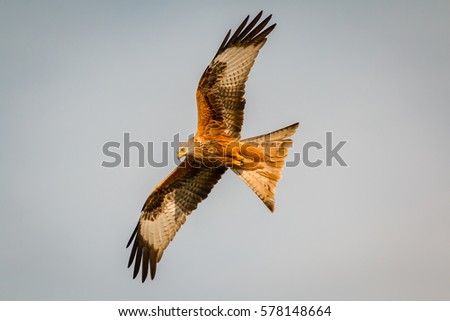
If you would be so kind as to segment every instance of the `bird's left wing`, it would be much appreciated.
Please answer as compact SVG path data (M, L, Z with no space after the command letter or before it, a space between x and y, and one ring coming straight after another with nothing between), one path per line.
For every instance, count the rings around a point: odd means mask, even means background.
M185 160L161 183L153 191L144 204L139 221L128 243L127 248L134 241L130 256L128 267L134 263L133 279L137 276L142 266L142 283L147 278L149 267L152 280L156 272L156 265L160 260L164 251L190 213L197 208L198 203L204 200L225 171L225 167L212 168L200 167L193 167Z
M245 83L259 51L267 40L267 35L275 28L276 24L265 28L271 18L271 14L259 24L257 24L262 15L262 11L248 24L249 16L244 20L230 38L231 29L227 34L213 60L207 68L201 78L196 93L198 112L198 121L197 136L214 136L222 134L239 139L243 122L245 101L244 97L245 89Z

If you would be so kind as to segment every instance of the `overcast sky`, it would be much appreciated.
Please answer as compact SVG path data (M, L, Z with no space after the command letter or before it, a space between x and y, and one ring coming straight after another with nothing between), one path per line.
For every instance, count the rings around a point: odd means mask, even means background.
M333 300L450 299L450 170L449 166L450 42L450 2L442 1L329 1L0 1L0 205L0 299L143 300ZM277 190L275 214L271 214L247 186L229 171L188 220L165 252L154 281L141 284L126 267L130 250L124 248L139 216L140 209L150 192L175 166L172 160L165 168L139 167L136 149L131 156L131 167L104 168L102 162L111 160L102 153L102 145L111 140L123 144L124 133L144 144L154 141L156 161L161 159L161 144L171 141L177 132L183 139L196 130L195 90L199 79L230 27L235 29L247 14L256 15L262 8L277 24L255 63L247 85L244 137L266 133L298 121L300 125L289 160L310 141L325 145L326 132L332 132L334 145L347 140L339 153L348 165L308 167L303 163L286 169ZM310 151L311 160L325 159L325 149Z

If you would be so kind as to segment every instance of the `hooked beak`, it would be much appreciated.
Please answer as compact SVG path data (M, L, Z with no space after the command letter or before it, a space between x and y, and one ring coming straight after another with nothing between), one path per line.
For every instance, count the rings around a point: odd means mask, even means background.
M179 161L180 159L181 161L181 157L182 158L186 155L186 151L184 150L180 150L177 155Z

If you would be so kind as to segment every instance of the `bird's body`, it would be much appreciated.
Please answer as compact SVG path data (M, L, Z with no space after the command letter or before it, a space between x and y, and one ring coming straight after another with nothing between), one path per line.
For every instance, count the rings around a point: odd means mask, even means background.
M264 29L271 17L269 16L257 25L262 15L261 11L247 26L248 16L231 37L229 31L213 60L202 76L196 93L198 112L197 133L192 139L180 145L178 154L180 158L185 157L178 167L162 182L153 191L143 206L139 221L128 243L127 247L133 243L129 263L129 267L134 263L134 278L142 267L142 282L147 278L149 267L152 280L156 272L156 265L160 260L166 248L188 216L208 194L224 173L230 168L255 192L269 209L273 212L275 188L278 182L288 154L288 148L292 146L292 140L288 138L295 133L298 123L268 134L241 140L240 134L243 122L245 101L244 96L247 77L258 53L267 40L266 36L274 29L275 24Z

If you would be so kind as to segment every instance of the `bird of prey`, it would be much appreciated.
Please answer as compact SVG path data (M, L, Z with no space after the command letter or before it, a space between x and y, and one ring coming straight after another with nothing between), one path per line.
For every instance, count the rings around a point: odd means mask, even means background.
M201 77L196 93L198 116L197 132L194 137L181 144L178 150L178 157L183 160L175 170L153 190L143 206L138 223L132 234L127 246L133 244L129 260L128 267L134 263L133 279L137 276L141 268L143 283L146 279L150 268L151 280L155 277L157 263L161 260L164 251L188 216L209 193L228 168L238 175L261 199L270 211L274 212L274 193L286 160L288 148L292 146L292 140L288 138L295 133L298 123L289 126L271 133L242 140L240 135L243 122L245 101L244 97L246 80L257 56L276 24L265 28L271 18L271 14L259 23L262 11L248 23L248 15L232 35L230 29L213 59Z

